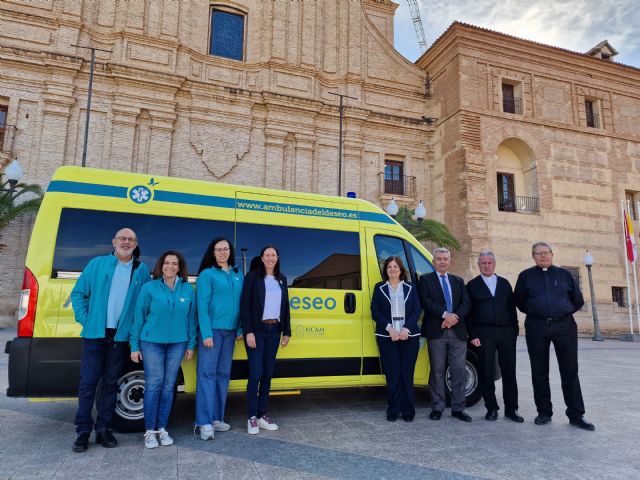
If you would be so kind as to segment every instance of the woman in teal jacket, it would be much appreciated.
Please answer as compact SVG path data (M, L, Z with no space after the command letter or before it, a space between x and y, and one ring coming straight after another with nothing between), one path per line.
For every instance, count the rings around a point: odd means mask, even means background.
M200 427L200 436L202 440L214 439L214 431L227 431L231 427L223 420L232 363L232 359L236 338L242 338L242 330L239 324L240 299L243 285L243 275L235 266L235 255L233 245L226 239L221 237L213 240L207 248L201 263L197 282L198 314L200 337L198 352L196 401L196 416L195 425Z
M144 360L145 384L144 406L145 418L145 448L158 448L158 436L161 445L172 445L173 441L166 429L173 400L174 388L182 359L191 360L196 342L196 305L194 289L188 283L188 269L183 256L177 251L168 251L160 256L152 273L154 280L144 285L137 301L130 339L132 361L136 363Z

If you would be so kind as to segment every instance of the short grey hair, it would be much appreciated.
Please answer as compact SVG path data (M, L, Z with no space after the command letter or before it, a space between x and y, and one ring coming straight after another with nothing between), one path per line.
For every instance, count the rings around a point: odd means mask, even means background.
M451 254L449 250L447 248L441 247L439 247L434 250L433 254L434 258L438 253L445 253L447 254L449 259L451 258Z
M552 254L553 252L551 245L549 243L540 241L541 242L537 242L532 245L532 255L534 255L535 251L536 248L541 247L547 247Z
M478 264L480 263L481 257L486 256L491 257L493 260L495 264L496 260L495 256L493 252L489 250L481 250L478 256Z

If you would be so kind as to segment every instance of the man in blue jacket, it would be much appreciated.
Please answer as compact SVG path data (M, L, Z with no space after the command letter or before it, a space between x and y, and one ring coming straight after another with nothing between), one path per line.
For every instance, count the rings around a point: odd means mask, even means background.
M117 383L127 351L135 304L142 285L151 279L146 266L133 256L137 243L136 234L129 228L123 228L117 232L112 241L114 252L108 255L96 257L89 262L78 279L71 295L71 299L76 321L82 325L83 348L78 395L78 408L75 420L77 438L73 445L73 452L87 451L91 430L96 430L96 442L108 448L116 447L117 441L110 429L110 425L116 405ZM94 399L97 412L95 425L92 416ZM101 393L96 397L96 388L101 379L102 383Z

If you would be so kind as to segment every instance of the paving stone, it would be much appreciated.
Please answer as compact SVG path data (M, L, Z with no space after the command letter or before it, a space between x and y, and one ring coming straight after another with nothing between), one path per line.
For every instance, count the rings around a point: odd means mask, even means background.
M640 435L640 411L636 408L640 390L634 379L640 375L640 345L611 341L597 344L586 339L580 339L580 371L588 418L596 424L596 432L585 432L569 425L565 416L557 367L553 354L550 370L555 411L551 425L536 426L526 346L521 338L517 348L521 415L525 416L525 424L516 424L501 416L495 423L484 420L485 407L481 403L466 410L475 420L466 424L450 417L448 410L439 423L428 419L428 399L423 389L417 389L417 413L414 422L387 422L385 418L386 396L383 388L305 391L300 396L272 398L271 410L281 430L251 436L247 434L244 395L230 394L227 420L232 426L231 431L217 433L215 440L205 442L194 436L192 429L195 403L192 395L178 396L170 428L176 445L152 450L144 449L142 434L117 434L118 448L106 449L92 442L88 451L80 454L73 453L75 402L38 402L0 397L0 479L97 479L112 478L116 480L177 479L317 479L334 478L357 479L438 479L465 480L470 478L529 480L559 478L564 480L585 479L640 479L640 459L636 442ZM0 356L0 376L6 384L7 356ZM497 382L497 397L501 398L501 384ZM0 332L0 343L8 336Z

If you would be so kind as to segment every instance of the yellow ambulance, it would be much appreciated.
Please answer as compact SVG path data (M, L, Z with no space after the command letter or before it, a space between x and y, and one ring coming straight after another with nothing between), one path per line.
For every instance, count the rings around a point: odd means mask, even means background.
M10 355L8 397L69 397L77 394L81 353L80 326L75 320L69 296L78 276L91 258L110 252L113 233L126 226L134 229L139 240L140 258L151 270L160 253L172 248L184 253L194 283L201 257L212 238L223 236L235 242L236 264L245 271L264 245L271 243L279 247L282 271L289 281L293 336L288 348L279 351L271 390L384 385L370 311L371 289L381 278L380 264L390 255L401 256L416 285L420 275L433 271L430 253L403 228L379 208L363 200L232 185L193 180L75 167L60 167L48 187L34 225L26 261L20 301L17 337L7 344L6 351ZM142 428L144 377L140 365L129 363L120 379L115 427L124 432ZM247 366L245 348L235 348L230 391L242 391L246 386ZM467 366L467 403L474 403L480 398L475 356L470 351ZM178 389L195 392L195 361L183 362ZM422 341L414 382L422 387L428 383L428 358Z

